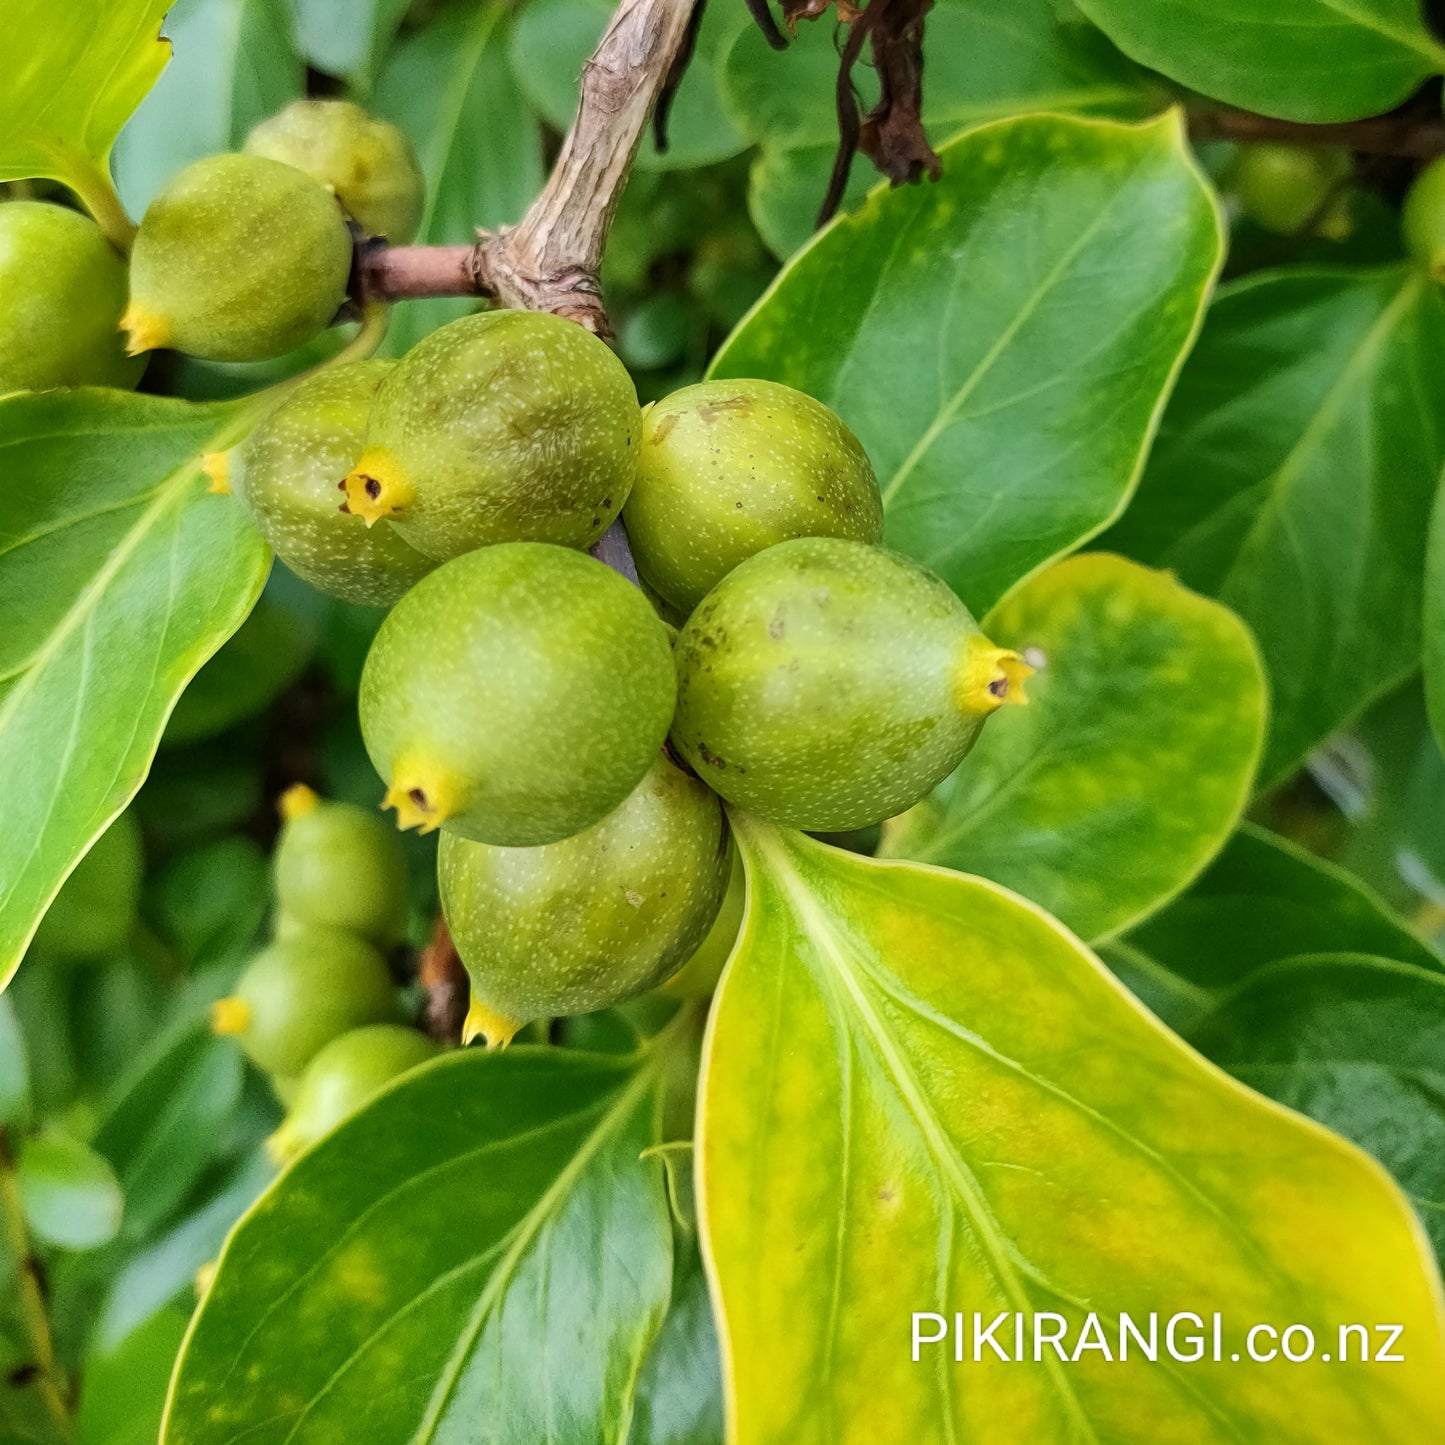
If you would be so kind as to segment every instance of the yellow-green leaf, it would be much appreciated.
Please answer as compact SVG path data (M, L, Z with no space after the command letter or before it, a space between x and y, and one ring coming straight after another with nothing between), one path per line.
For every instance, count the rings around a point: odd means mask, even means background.
M1040 670L1027 681L1028 707L1006 709L993 719L965 763L929 798L888 827L883 852L982 874L1040 902L1080 935L1093 940L1139 920L1182 889L1224 844L1249 797L1264 735L1267 705L1262 665L1247 628L1230 610L1183 587L1172 576L1105 554L1086 554L1058 564L1015 588L985 619L984 629L998 644L1021 649Z
M740 816L736 821L751 888L742 937L713 1007L699 1111L700 1212L721 1330L733 1445L1080 1445L1420 1445L1436 1437L1445 1411L1445 1302L1420 1228L1384 1171L1351 1145L1250 1092L1195 1055L1141 1009L1076 939L1036 907L988 882L914 864L869 861ZM1311 1328L1317 1353L1308 1363L1235 1361L1252 1326ZM1399 1364L1341 1363L1336 1354L1341 1325L1401 1325ZM1143 1330L1158 1316L1157 1361L1118 1355L1122 1314ZM914 1313L942 1316L946 1338L911 1359ZM976 1364L974 1314L1010 1317L996 1335L1008 1364L983 1344ZM1173 1340L1183 1356L1202 1335L1204 1357L1190 1364L1169 1354L1167 1322L1188 1311ZM1054 1334L1062 1315L1065 1360L1046 1342L1033 1362L1033 1328ZM1025 1360L1014 1361L1013 1315L1027 1319ZM954 1312L962 1313L966 1360L953 1362ZM1213 1315L1218 1312L1222 1359L1214 1362Z

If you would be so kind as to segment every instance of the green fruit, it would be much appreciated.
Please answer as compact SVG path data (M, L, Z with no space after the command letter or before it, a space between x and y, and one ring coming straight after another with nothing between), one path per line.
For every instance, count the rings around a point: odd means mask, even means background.
M79 862L42 919L33 941L37 952L57 959L92 958L108 954L125 943L135 923L143 870L142 842L139 825L129 813L122 813Z
M876 544L883 536L883 511L877 481L861 444L833 412L804 393L766 380L708 381L680 390L649 408L645 413L637 479L623 513L639 571L662 597L686 614L738 564L780 541L807 536L840 537Z
M814 831L856 829L903 811L954 770L970 749L986 717L1004 701L1024 701L1018 684L1031 670L1016 653L996 648L983 637L970 613L941 580L899 555L852 540L802 539L782 543L740 565L702 601L678 637L679 691L673 741L704 780L727 800L778 823Z
M144 361L126 358L117 329L126 296L126 267L94 222L75 211L44 202L16 201L0 204L0 375L0 392L84 385L134 387L144 368Z
M500 311L462 318L428 335L400 361L378 392L364 452L346 481L350 510L370 524L387 517L416 549L443 560L498 541L544 541L584 549L599 537L623 507L635 475L640 413L631 379L608 347L577 324L546 313Z
M275 889L281 914L292 928L296 923L348 930L386 947L400 939L407 911L407 865L404 851L394 830L375 814L350 804L322 801L305 785L296 785L284 794L280 803L284 821L274 858Z
M671 720L676 686L667 630L639 590L591 556L546 544L511 542L454 559L425 578L393 609L376 636L362 674L359 702L362 733L373 763L389 787L384 804L397 809L399 826L429 830L439 825L481 842L519 847L553 843L597 822L626 798L650 767Z
M153 200L140 225L131 257L130 304L122 320L132 354L164 346L217 361L257 361L279 356L314 337L330 323L345 297L352 250L350 235L335 200L321 185L291 166L257 156L231 154L206 158L181 170Z
M396 127L373 117L352 102L328 99L300 99L250 131L244 151L294 166L327 188L366 234L384 237L396 245L413 240L423 212L424 180L408 141Z
M290 569L319 590L348 601L375 606L389 606L437 563L414 550L389 524L363 528L345 514L338 484L362 450L366 421L377 390L394 362L366 361L326 369L296 387L240 446L207 464L219 485L234 492L252 514L266 539Z
M1435 161L1421 172L1406 195L1402 215L1402 224L1408 249L1427 269L1434 279L1445 283L1445 157Z
M383 957L368 942L342 930L313 928L277 941L253 959L240 977L234 994L212 1005L211 1026L217 1034L235 1036L246 1055L265 1072L285 1079L297 1075L328 1041L347 1031L366 1024L395 1021L398 1012L395 988Z
M287 1115L279 1128L267 1141L268 1152L276 1163L284 1164L319 1141L363 1105L392 1080L439 1055L439 1047L416 1030L396 1024L376 1024L351 1030L331 1040L310 1060L292 1092Z
M1295 146L1269 143L1242 146L1229 171L1226 181L1237 196L1242 213L1265 230L1282 235L1296 234L1319 217L1324 230L1338 230L1340 218L1333 212L1321 219L1320 213L1352 168L1348 152L1334 147Z
M497 848L449 835L442 838L438 864L443 909L450 933L471 980L472 1002L465 1039L485 1035L490 1046L507 1042L520 1026L537 1018L593 1012L644 992L665 978L696 949L716 915L726 888L729 864L727 832L717 799L707 788L659 755L650 772L620 806L587 830L545 847Z
M706 998L712 994L737 942L745 911L746 899L746 881L743 865L735 853L724 900L708 932L693 954L661 986L661 991L669 997L682 1000Z

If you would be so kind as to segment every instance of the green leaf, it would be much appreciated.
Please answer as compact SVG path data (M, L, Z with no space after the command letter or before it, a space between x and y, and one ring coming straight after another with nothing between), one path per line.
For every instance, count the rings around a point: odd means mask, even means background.
M1245 617L1259 641L1271 682L1272 722L1261 781L1273 783L1289 773L1313 745L1418 666L1425 538L1445 446L1445 302L1421 272L1393 268L1367 272L1284 272L1250 278L1227 289L1215 303L1167 414L1137 498L1104 544L1145 562L1174 569L1186 584L1221 599Z
M1269 965L1294 955L1342 951L1380 955L1432 971L1445 971L1445 961L1415 935L1356 876L1253 824L1246 824L1192 886L1166 908L1105 949L1104 959L1147 1004L1173 1027L1188 1030L1231 989Z
M234 835L207 843L171 858L151 881L151 908L158 928L192 965L203 965L234 957L251 947L273 902L270 863L254 840Z
M232 1041L215 1038L203 1025L187 1031L148 1060L110 1105L93 1141L95 1149L112 1163L126 1196L125 1234L132 1241L149 1237L182 1203L211 1160L241 1099L243 1076L242 1058Z
M424 1067L384 1093L296 1163L243 1219L230 1239L180 1362L163 1437L167 1445L218 1445L244 1435L249 1445L303 1438L350 1438L361 1418L369 1445L425 1439L493 1438L594 1445L623 1439L639 1368L666 1310L671 1276L671 1229L659 1162L642 1154L658 1141L658 1092L676 1030L640 1055L612 1057L522 1046L501 1054L457 1053Z
M1249 796L1265 728L1267 702L1262 670L1250 633L1230 611L1181 587L1172 577L1104 553L1068 559L1021 584L985 618L984 630L996 643L1019 649L1041 669L1025 683L1028 706L1000 710L960 769L929 798L885 828L883 854L942 865L991 878L1042 904L1084 939L1114 933L1161 906L1203 868L1232 831Z
M750 881L748 915L710 1017L700 1109L700 1203L709 1268L719 1306L733 1445L955 1440L1292 1445L1420 1445L1445 1414L1445 1314L1433 1263L1404 1200L1377 1165L1346 1143L1251 1093L1209 1066L1142 1011L1078 941L1037 908L988 882L911 864L869 861L740 816L735 822ZM1404 1364L1230 1363L1254 1322L1305 1323L1328 1352L1345 1321L1399 1322L1409 1343ZM1068 1363L1043 1344L1040 1362L973 1358L973 1318L1042 1311L1063 1315ZM1221 1316L1223 1359L1179 1365L1167 1353L1165 1323L1178 1311ZM1159 1363L1117 1358L1121 1313L1145 1329L1159 1312ZM948 1339L910 1358L913 1314L933 1311ZM953 1363L953 1313L963 1316L967 1362ZM999 1343L1013 1357L1012 1318Z
M1436 498L1430 530L1426 562L1423 643L1423 660L1427 705L1435 736L1441 749L1445 752L1445 483L1441 484Z
M1375 115L1404 101L1425 79L1445 67L1445 49L1426 29L1419 0L1196 0L1172 0L1167 4L1141 4L1136 0L1077 0L1078 6L1128 54L1187 87L1250 110L1303 122L1343 121Z
M541 135L507 63L508 18L505 5L487 2L446 18L404 39L389 55L369 104L377 114L399 126L413 145L426 180L426 206L417 238L417 244L459 244L475 240L477 228L492 229L518 221L543 182ZM475 308L466 300L429 300L395 307L385 352L398 356L434 328Z
M30 1081L26 1045L12 1001L8 996L0 995L0 1128L28 1124L31 1111Z
M77 1445L153 1445L158 1436L160 1421L172 1367L188 1324L189 1314L175 1305L159 1311L112 1349L93 1349L84 1363L82 1391L75 1424Z
M170 67L121 133L115 159L116 180L125 203L139 215L164 183L180 168L202 157L240 149L250 128L305 93L304 66L295 49L288 0L183 0L168 16L167 32L175 51Z
M566 132L576 115L582 71L611 20L615 7L609 0L533 0L520 10L511 39L511 66L532 105L555 130ZM669 120L667 151L658 152L653 135L645 136L635 164L643 170L691 168L719 162L739 153L747 144L724 108L717 81L718 60L738 33L751 24L741 5L710 5L705 12L693 56L675 98Z
M927 18L923 120L935 146L966 126L1034 110L1140 116L1149 102L1148 79L1091 26L1067 18L1051 0L1011 0L1005 9L992 0L939 0ZM832 24L802 24L786 53L773 51L756 25L741 29L721 59L722 100L735 125L761 148L752 168L749 207L760 233L778 256L788 256L808 240L828 185L838 145L836 98L839 57ZM879 179L872 166L860 157L853 166L845 204L854 205ZM877 83L865 66L854 72L864 106L876 100Z
M1190 1038L1202 1051L1248 1085L1315 1119L1371 1152L1395 1177L1410 1198L1438 1256L1445 1261L1445 974L1361 954L1337 953L1285 960L1254 974L1196 1026Z
M118 132L165 68L171 51L159 37L161 21L174 0L113 0L103 5L56 6L52 0L12 0L5 13L6 81L0 92L0 181L45 177L65 182L85 198L108 188L108 160Z
M770 378L804 390L838 411L867 448L884 490L888 543L936 570L981 614L1021 577L1081 544L1115 517L1131 494L1167 390L1193 337L1219 255L1218 217L1185 147L1177 115L1138 127L1054 117L1026 117L973 130L943 149L944 177L938 184L873 194L861 214L841 219L791 262L713 362L714 376Z
M28 1228L40 1239L68 1250L87 1250L106 1243L117 1235L122 1218L123 1200L120 1187L107 1161L71 1136L53 1130L26 1141L20 1151L16 1167L16 1181Z
M0 637L0 838L0 986L11 976L41 915L75 864L132 797L149 766L166 718L187 681L247 615L264 581L270 554L240 508L228 499L208 495L198 467L201 455L236 441L250 418L233 407L200 408L179 401L103 391L17 394L0 401L0 471L8 495L0 522L0 612L8 621Z
M370 87L376 72L408 9L409 0L291 0L298 48L310 65L328 74L346 80L363 92Z

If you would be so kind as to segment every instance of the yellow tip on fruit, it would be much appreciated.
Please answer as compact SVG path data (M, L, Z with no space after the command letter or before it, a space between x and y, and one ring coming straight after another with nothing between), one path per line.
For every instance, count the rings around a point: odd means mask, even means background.
M120 330L126 334L126 354L133 356L165 346L171 338L170 326L165 320L132 300L122 316L119 325Z
M231 491L229 476L230 472L230 451L205 453L202 459L201 470L210 480L208 490L210 494L229 495Z
M463 1026L461 1043L468 1045L478 1038L482 1038L487 1049L505 1048L523 1025L485 1006L473 994Z
M456 789L444 778L438 777L429 770L403 762L397 766L390 785L383 798L382 807L396 810L396 825L403 830L417 828L422 835L433 831L457 810Z
M219 999L211 1005L210 1022L212 1032L219 1036L237 1035L246 1031L250 1025L252 1017L251 1005L245 1000L235 996Z
M369 528L380 520L397 515L414 499L413 489L403 479L394 461L384 452L368 450L340 485L347 498L343 510L361 518Z
M277 800L277 811L282 820L288 822L314 811L321 801L317 793L305 784L297 783L286 789Z
M969 646L958 674L955 697L959 707L966 715L984 717L1004 705L1025 705L1028 700L1022 684L1036 671L1018 652L997 647L981 639L975 639Z

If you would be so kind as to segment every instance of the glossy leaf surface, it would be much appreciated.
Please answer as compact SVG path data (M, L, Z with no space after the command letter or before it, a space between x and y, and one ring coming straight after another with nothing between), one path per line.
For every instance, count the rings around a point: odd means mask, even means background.
M842 219L794 259L722 349L712 369L716 376L769 378L804 390L835 409L862 440L878 475L887 511L886 541L939 572L977 613L986 610L1018 579L1083 542L1118 514L1133 487L1162 402L1194 332L1219 254L1214 206L1186 152L1175 116L1137 128L1041 115L972 130L944 149L944 178L936 184L872 194L862 212Z
M916 865L870 861L739 818L751 896L741 942L713 1005L700 1106L700 1204L719 1312L734 1445L966 1440L981 1445L1078 1442L1296 1445L1421 1444L1445 1411L1445 1316L1432 1258L1405 1201L1379 1167L1350 1145L1247 1091L1200 1059L1141 1010L1075 938L1036 908L990 883ZM1040 1360L952 1359L952 1337L910 1360L912 1312L971 1313L1056 1312L1067 1324L1067 1362L1044 1345ZM1405 1364L1231 1363L1254 1321L1304 1322L1332 1347L1341 1321L1402 1322L1411 1344ZM1182 1310L1221 1315L1222 1360L1117 1359L1120 1312L1138 1320ZM1108 1349L1079 1348L1091 1310Z
M671 1271L670 1223L658 1159L642 1156L657 1140L657 1084L664 1053L659 1043L649 1055L616 1057L522 1047L498 1054L456 1053L410 1074L301 1158L245 1216L229 1241L180 1361L163 1438L167 1445L350 1438L360 1417L373 1445L494 1438L587 1445L624 1440L638 1373L667 1305Z
M1179 382L1138 495L1105 544L1152 565L1172 568L1186 584L1219 598L1240 613L1259 639L1272 686L1271 732L1260 782L1278 781L1312 746L1419 665L1424 544L1445 446L1445 300L1415 270L1283 272L1251 277L1220 294Z
M74 865L134 794L148 767L167 717L185 683L246 617L264 581L270 554L237 505L209 494L198 468L202 454L236 440L246 418L232 408L203 408L172 400L101 391L15 395L0 401L0 478L6 501L0 527L0 687L0 885L0 984L9 979L44 909Z
M1037 901L1085 939L1113 933L1161 905L1201 869L1231 832L1250 793L1265 726L1266 696L1261 666L1249 632L1229 610L1180 586L1172 577L1106 554L1088 554L1063 561L1014 589L984 620L984 631L996 643L1021 650L1040 670L1026 682L1027 707L1002 709L989 723L964 764L932 796L886 827L882 853L981 874Z

